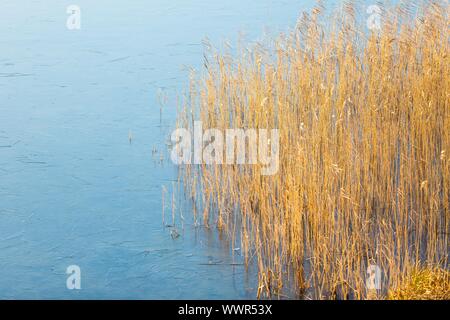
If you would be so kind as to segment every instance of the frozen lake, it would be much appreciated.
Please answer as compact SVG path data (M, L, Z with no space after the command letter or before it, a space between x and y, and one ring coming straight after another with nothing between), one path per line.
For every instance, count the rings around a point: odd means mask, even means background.
M188 83L188 73L185 66L201 67L203 59L202 40L207 36L215 45L226 39L235 40L240 32L245 32L245 39L254 40L267 29L273 33L294 26L299 13L313 6L313 1L232 0L228 1L193 0L189 1L136 0L130 1L107 0L45 1L3 0L0 12L0 299L87 299L91 298L170 299L256 298L256 273L246 273L238 254L233 257L226 241L221 241L214 229L196 228L187 221L179 237L173 240L169 230L162 225L162 186L166 187L171 198L172 182L178 171L167 159L160 161L160 153L166 152L166 139L173 127L176 115L176 97ZM81 8L81 30L68 30L66 9L72 3ZM66 269L70 264L81 267L81 290L68 290ZM168 97L161 114L158 96L162 95Z

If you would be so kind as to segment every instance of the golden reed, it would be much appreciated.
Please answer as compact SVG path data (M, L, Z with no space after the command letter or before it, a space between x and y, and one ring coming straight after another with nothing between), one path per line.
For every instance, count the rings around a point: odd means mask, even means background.
M411 1L383 11L381 30L369 31L356 16L358 6L347 1L342 11L331 19L324 19L324 9L320 2L310 14L304 13L293 31L229 53L220 54L211 50L205 56L204 70L197 76L193 76L177 122L177 127L192 128L194 121L199 120L208 128L277 128L280 136L279 172L272 176L263 176L259 165L186 165L179 171L188 195L192 200L195 219L207 226L215 225L229 236L233 248L239 246L245 255L246 263L257 264L259 281L258 298L281 295L286 287L295 288L300 297L319 299L361 299L382 297L419 267L448 268L450 213L450 117L449 103L450 71L448 1L430 1L419 8ZM382 273L382 288L373 292L366 287L367 270L370 265L377 265Z

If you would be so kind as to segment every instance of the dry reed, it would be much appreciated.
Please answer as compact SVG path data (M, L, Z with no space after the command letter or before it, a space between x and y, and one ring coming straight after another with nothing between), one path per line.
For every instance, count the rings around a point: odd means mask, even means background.
M448 1L433 1L417 9L412 1L384 11L382 29L378 32L369 32L358 24L355 6L349 3L331 20L324 19L323 8L319 3L311 14L303 14L294 30L231 54L220 54L212 51L205 55L204 71L198 76L193 76L177 125L192 128L194 120L201 119L205 128L278 128L280 133L280 168L275 176L261 176L259 165L185 165L181 171L188 197L192 199L195 219L207 226L214 224L229 237L232 244L240 247L248 263L257 263L259 280L258 297L274 297L287 287L296 288L300 296L322 299L367 299L366 270L370 264L378 265L382 271L382 289L376 293L381 297L419 266L434 266L448 268L450 209L450 123L449 100L450 73Z
M450 272L445 270L437 269L425 269L423 270L418 270L413 272L411 276L407 279L397 288L389 292L388 298L392 300L450 300Z

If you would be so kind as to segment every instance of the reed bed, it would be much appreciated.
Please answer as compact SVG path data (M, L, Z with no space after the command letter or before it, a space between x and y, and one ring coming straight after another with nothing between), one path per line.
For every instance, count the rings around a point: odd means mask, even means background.
M417 270L413 272L409 279L407 279L397 288L389 291L388 298L392 300L450 300L450 272L445 270L437 269L425 269L423 270Z
M381 31L370 31L357 18L358 6L348 1L330 20L320 2L311 13L303 13L293 31L223 53L207 49L203 71L193 75L176 126L192 129L194 120L202 120L204 128L277 128L280 136L279 172L271 176L261 175L261 165L186 165L181 167L180 174L192 203L196 222L209 227L215 226L227 235L233 247L240 247L247 262L258 266L258 298L282 296L286 288L294 288L299 297L318 299L363 299L384 296L420 267L448 268L450 220L450 118L449 101L450 73L448 1L431 1L418 8L410 1L383 11ZM378 265L382 273L382 288L373 293L366 286L368 265Z

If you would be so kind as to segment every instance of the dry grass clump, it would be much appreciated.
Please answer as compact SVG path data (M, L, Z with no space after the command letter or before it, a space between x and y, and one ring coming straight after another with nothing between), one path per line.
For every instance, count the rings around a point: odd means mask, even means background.
M274 297L286 287L298 287L298 293L317 299L363 299L367 297L366 272L370 264L378 265L382 271L382 288L377 294L385 296L388 288L397 287L404 275L410 274L416 266L426 264L448 268L450 217L450 94L449 9L447 1L433 1L416 9L413 1L384 11L381 32L369 32L364 24L360 26L356 17L357 7L348 3L334 19L325 18L320 4L309 14L304 14L291 32L230 54L211 53L205 56L205 68L198 78L193 77L178 123L179 127L192 128L194 120L202 119L204 128L278 128L280 136L280 165L277 175L263 177L260 165L184 165L182 172L188 196L192 199L195 217L206 225L216 224L222 232L227 233L232 244L241 248L247 261L258 264L259 282L258 297Z
M424 269L416 271L403 283L396 289L389 291L389 299L396 300L450 300L450 271L439 269Z

